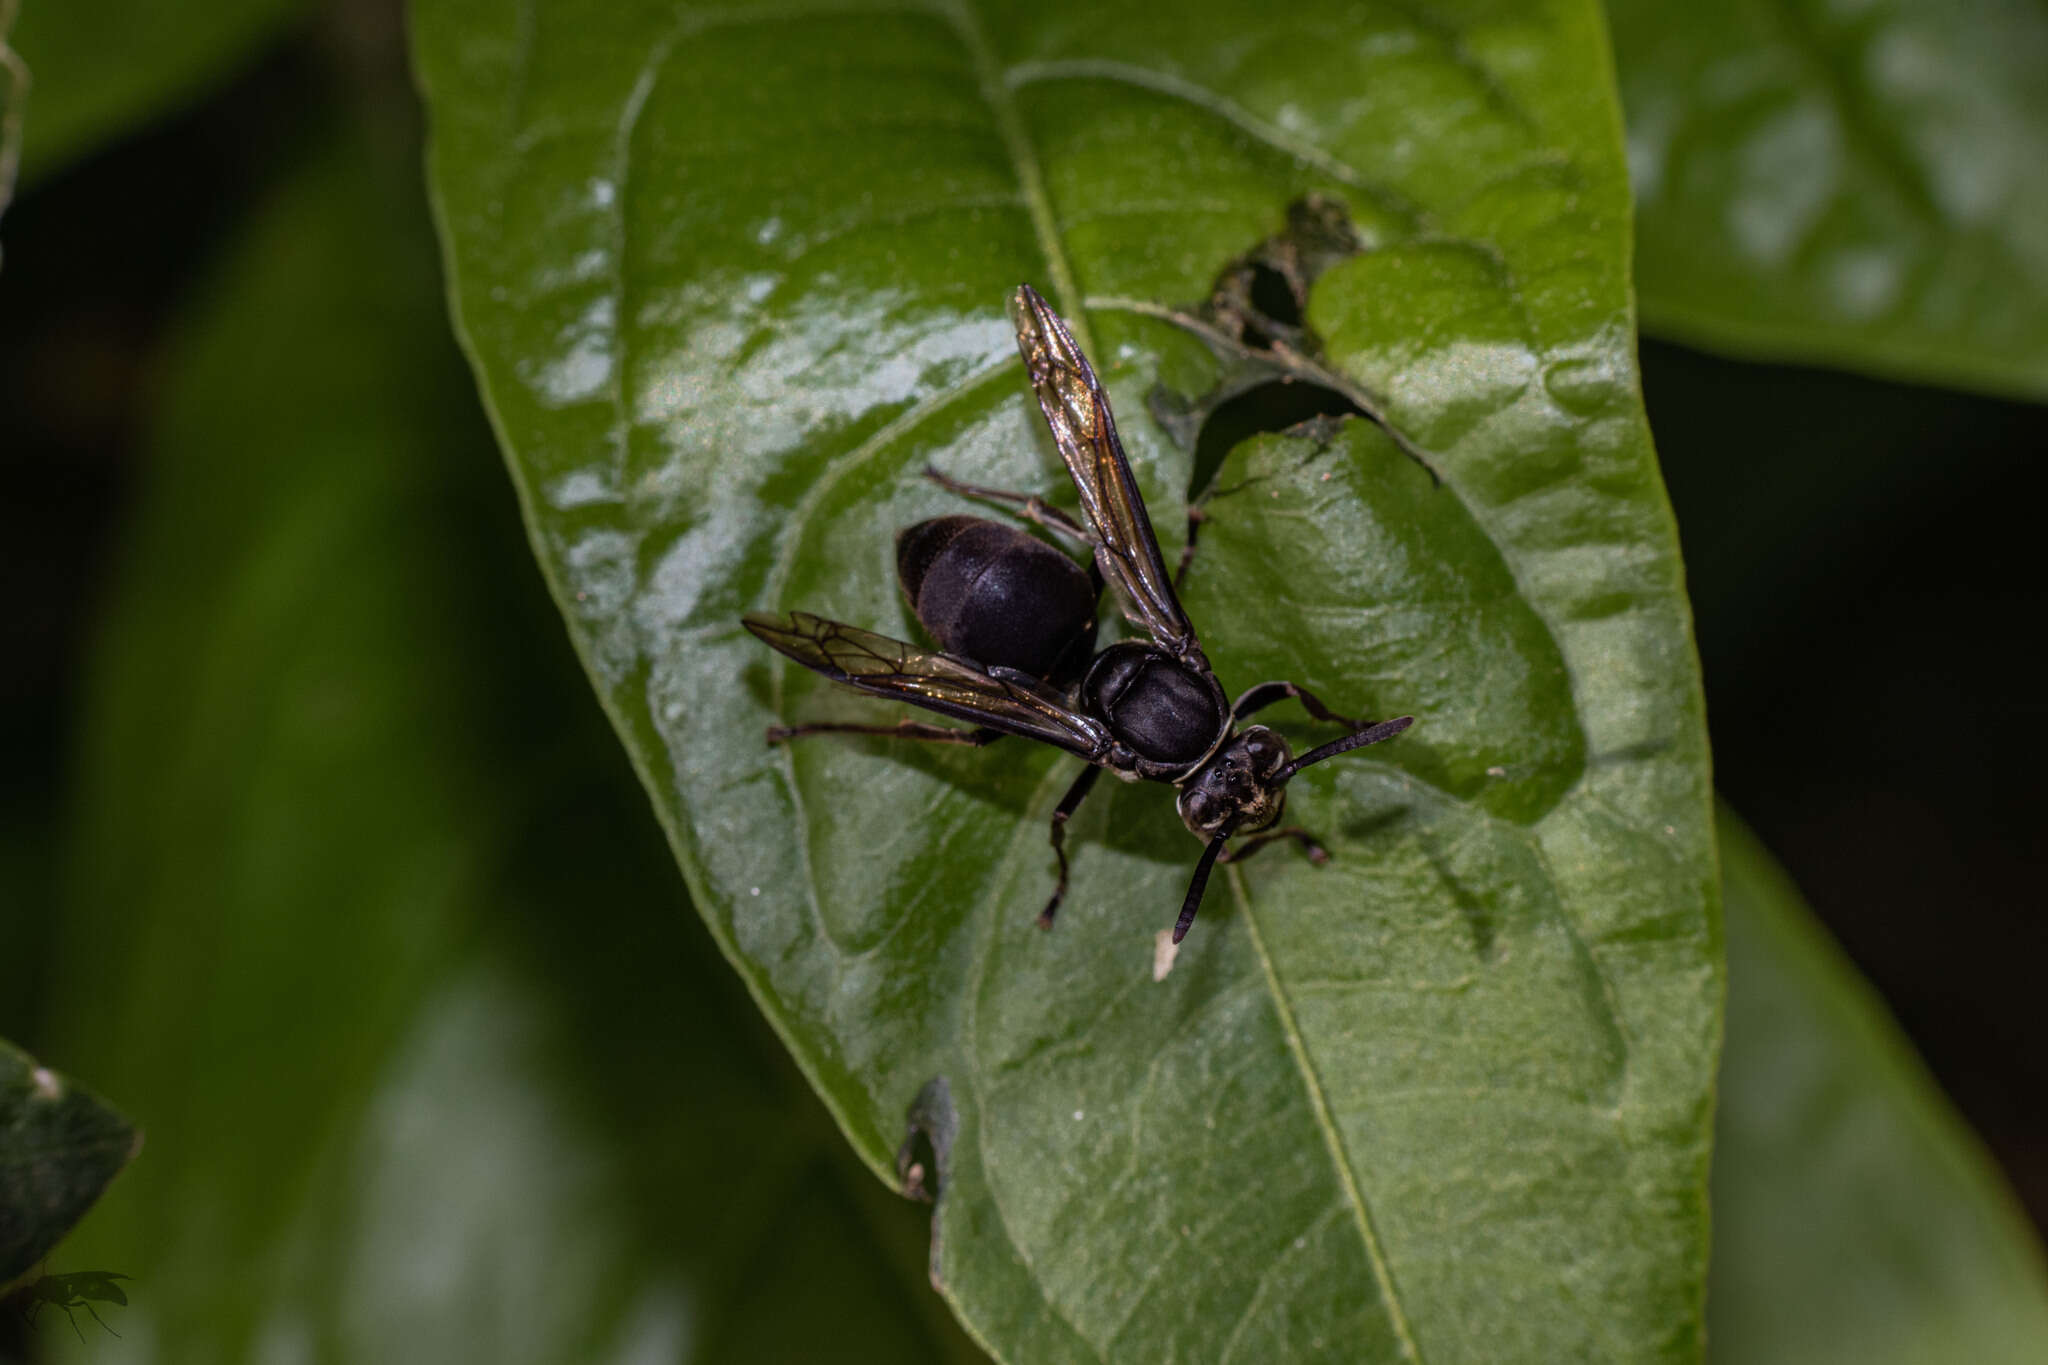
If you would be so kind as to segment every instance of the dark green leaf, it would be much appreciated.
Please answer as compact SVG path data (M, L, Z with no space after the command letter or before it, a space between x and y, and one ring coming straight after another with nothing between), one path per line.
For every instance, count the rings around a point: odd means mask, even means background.
M1963 1359L1988 1365L2037 1361L2048 1336L2048 1270L2030 1230L1987 1159L1875 997L1804 906L1797 890L1745 826L1725 810L1720 819L1729 973L1727 1028L1714 1165L1714 1240L1709 1331L1713 1359L1745 1365L1905 1364Z
M0 0L0 214L4 212L11 200L19 169L23 117L29 79L26 66L11 45L15 14L15 0Z
M1703 5L1610 0L1638 205L1637 280L1646 328L1745 356L1809 360L1906 378L2039 397L2048 396L2048 160L2048 11L2020 0L1910 0L1878 7L1830 5L1818 0L1755 0Z
M808 1094L760 1064L778 1054L697 928L657 835L549 612L444 319L414 168L351 149L326 153L270 204L169 367L166 407L91 698L53 1037L133 1102L155 1142L135 1181L79 1230L77 1255L137 1278L121 1329L131 1354L168 1361L297 1357L388 1361L945 1359L944 1307L924 1284L911 1209L884 1227L831 1155L839 1144Z
M156 0L24 0L13 44L32 74L32 93L26 105L23 175L29 183L191 98L247 60L287 19L304 8L303 0L190 0L184 3L160 3Z
M940 1177L935 1272L973 1331L1009 1359L1690 1360L1700 1351L1707 1120L1720 991L1703 730L1674 537L1636 397L1626 267L1629 207L1604 34L1590 4L1403 9L994 7L739 9L421 0L415 48L435 127L431 164L460 316L542 563L713 931L867 1163L888 1178L912 1108ZM1002 296L1021 279L1047 291L1099 363L1156 522L1176 544L1192 453L1146 413L1182 420L1223 374L1161 308L1206 299L1217 271L1279 232L1311 192L1347 204L1352 226L1307 303L1332 383L1384 408L1444 472L1442 488L1362 423L1243 447L1223 469L1187 604L1227 685L1292 675L1348 711L1421 717L1400 740L1305 773L1290 807L1336 854L1320 872L1275 852L1223 878L1167 981L1152 983L1154 936L1171 921L1196 852L1160 787L1103 789L1077 820L1073 896L1051 935L1031 927L1052 881L1044 824L1074 765L1026 744L924 753L875 741L762 747L776 719L892 715L775 661L737 625L744 610L806 608L898 635L913 631L894 586L891 529L958 504L915 476L927 460L979 482L1051 492L1062 484L1015 358Z
M66 1078L37 1064L26 1052L0 1040L0 1290L35 1269L100 1196L139 1148L140 1133L95 1095Z

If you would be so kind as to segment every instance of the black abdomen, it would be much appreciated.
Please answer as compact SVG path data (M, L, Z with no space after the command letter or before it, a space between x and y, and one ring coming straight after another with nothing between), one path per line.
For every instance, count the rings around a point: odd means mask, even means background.
M1097 593L1087 573L1067 555L1022 531L976 517L957 515L920 522L901 531L896 539L899 580L919 620L944 650L986 665L1003 666L1059 683L1072 682L1092 653L1097 621Z

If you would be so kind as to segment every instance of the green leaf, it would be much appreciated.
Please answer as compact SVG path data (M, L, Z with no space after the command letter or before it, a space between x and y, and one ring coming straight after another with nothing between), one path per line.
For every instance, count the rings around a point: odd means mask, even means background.
M387 1361L570 1361L652 1355L677 1360L960 1359L942 1304L926 1289L912 1210L878 1221L815 1100L761 1062L780 1056L703 936L541 591L444 316L414 165L385 163L354 143L328 150L269 204L173 357L132 546L96 666L71 852L72 881L51 1035L131 1103L153 1132L152 1160L77 1235L78 1256L135 1275L134 1302L120 1326L131 1354L168 1361L296 1356Z
M430 165L461 324L556 596L714 933L867 1164L888 1179L909 1118L939 1176L934 1273L973 1332L1004 1359L1687 1360L1700 1352L1707 1126L1720 990L1704 735L1676 547L1635 390L1626 260L1630 212L1604 33L1590 3L1395 11L1316 3L1247 15L1237 8L730 9L426 0L414 7L416 57L434 125ZM1146 413L1155 381L1181 413L1220 371L1160 308L1206 298L1217 271L1287 227L1289 206L1315 191L1348 205L1350 246L1317 279L1307 313L1335 382L1368 391L1440 467L1441 489L1368 426L1254 443L1225 465L1186 599L1226 685L1294 676L1350 712L1421 717L1399 741L1306 772L1289 807L1336 855L1321 871L1277 851L1223 878L1167 980L1153 984L1154 936L1172 920L1196 852L1162 787L1102 789L1075 821L1074 891L1052 934L1031 927L1052 882L1045 823L1075 764L1030 744L929 752L872 741L763 748L771 721L892 715L770 658L737 624L746 610L804 608L901 635L914 631L894 587L891 529L960 505L916 476L925 463L992 485L1064 491L1001 310L1020 278L1047 291L1099 363L1157 527L1178 529L1192 454ZM1291 708L1278 714L1299 745L1318 737Z
M137 1130L96 1095L62 1076L38 1065L28 1054L0 1039L0 1291L35 1268L66 1235L134 1155L141 1142Z
M246 62L304 6L303 0L202 0L168 5L149 0L24 0L13 43L32 75L31 93L25 105L24 182L31 184L166 111L180 107Z
M10 44L15 17L15 0L0 0L0 213L4 213L12 198L19 168L24 107L29 80L27 68Z
M1831 6L1816 0L1744 0L1734 4L1675 5L1649 0L1610 0L1638 206L1637 281L1646 329L1742 356L1813 361L1903 378L2034 397L2048 396L2048 139L2048 12L2013 0L1909 0L1879 7Z
M1727 1033L1717 1123L1709 1335L1713 1359L1746 1365L1968 1361L1992 1365L2036 1361L2048 1336L2048 1269L2023 1217L1975 1139L1951 1108L1880 1003L1806 909L1795 887L1746 827L1725 809L1720 819L1729 975Z

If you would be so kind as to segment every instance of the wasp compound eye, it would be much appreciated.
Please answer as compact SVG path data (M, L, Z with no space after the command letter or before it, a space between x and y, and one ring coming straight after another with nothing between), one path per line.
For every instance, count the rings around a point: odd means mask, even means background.
M1286 742L1273 732L1261 726L1253 726L1244 735L1244 749L1255 773L1262 779L1270 779L1288 762L1291 755Z

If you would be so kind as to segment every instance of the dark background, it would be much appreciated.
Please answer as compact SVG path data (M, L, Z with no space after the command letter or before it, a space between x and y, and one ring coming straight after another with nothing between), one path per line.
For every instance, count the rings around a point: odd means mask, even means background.
M1647 340L1642 347L1645 395L1686 549L1721 791L1786 865L1828 926L1883 995L1946 1089L2010 1175L2037 1226L2048 1228L2048 1052L2040 1019L2048 713L2039 663L2041 510L2048 495L2048 409L1808 369L1738 363ZM0 960L0 1034L36 1051L47 868L96 620L116 566L167 332L248 210L280 177L332 98L332 63L305 40L287 45L208 101L21 193L0 233L0 577L9 599L0 666L0 884L19 889ZM539 594L539 575L528 572L505 591Z

